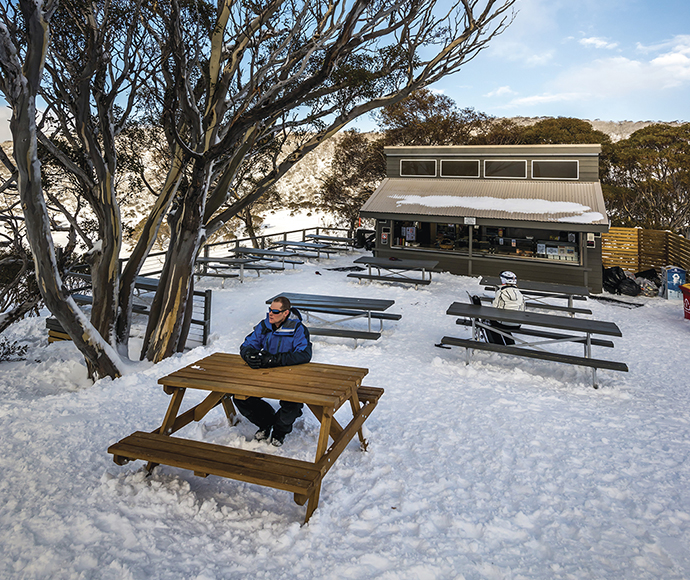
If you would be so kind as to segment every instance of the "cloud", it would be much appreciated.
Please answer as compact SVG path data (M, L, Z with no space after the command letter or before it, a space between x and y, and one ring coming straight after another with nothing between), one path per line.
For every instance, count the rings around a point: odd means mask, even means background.
M499 108L506 109L521 107L527 107L560 102L570 102L580 100L586 96L579 92L565 92L563 93L545 93L523 97L513 99Z
M666 50L683 52L687 53L690 49L690 35L678 35L666 41L651 45L644 45L638 42L635 49L642 53L653 53Z
M617 98L636 93L648 93L687 85L690 81L690 36L680 36L663 45L663 51L652 58L645 59L620 56L595 60L586 64L575 66L561 73L551 84L554 93L578 92L594 98Z
M511 90L509 86L502 86L495 90L488 93L483 96L490 97L499 97L507 95L511 95L516 94L515 91Z
M618 43L613 42L609 42L605 39L594 37L580 39L579 43L587 47L592 47L600 49L613 49L618 47Z

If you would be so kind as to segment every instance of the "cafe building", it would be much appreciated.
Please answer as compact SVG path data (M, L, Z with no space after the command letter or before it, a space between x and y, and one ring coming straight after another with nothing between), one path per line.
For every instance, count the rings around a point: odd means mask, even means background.
M387 177L362 207L360 216L377 220L374 254L380 257L438 260L438 270L469 276L495 276L506 269L527 280L585 286L597 294L602 288L601 234L609 228L599 176L600 145L506 145L502 146L442 146L388 147L384 150L387 161Z

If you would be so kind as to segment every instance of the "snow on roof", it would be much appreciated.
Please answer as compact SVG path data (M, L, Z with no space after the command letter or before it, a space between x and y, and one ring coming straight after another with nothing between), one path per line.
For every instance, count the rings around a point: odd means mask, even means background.
M490 180L410 178L387 178L362 207L361 214L366 217L392 217L397 214L437 217L470 217L500 220L519 220L541 222L559 222L608 226L602 191L599 182L511 180Z

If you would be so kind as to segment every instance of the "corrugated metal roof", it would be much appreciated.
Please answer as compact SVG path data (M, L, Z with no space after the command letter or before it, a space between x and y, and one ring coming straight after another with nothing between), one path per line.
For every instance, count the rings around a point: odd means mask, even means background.
M398 214L440 217L470 217L500 220L519 220L541 222L589 224L607 227L608 222L600 183L596 182L468 179L441 179L387 178L379 187L361 209L361 214L366 217L380 217Z

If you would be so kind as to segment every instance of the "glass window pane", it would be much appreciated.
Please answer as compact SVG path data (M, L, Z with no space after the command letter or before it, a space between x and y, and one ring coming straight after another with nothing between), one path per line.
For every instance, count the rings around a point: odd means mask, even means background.
M436 161L432 159L433 160L401 160L401 170L400 172L402 176L436 176Z
M441 176L448 177L479 177L479 160L441 160Z
M578 179L578 163L575 159L570 161L532 161L533 178L539 178L564 179Z
M526 161L488 160L485 163L485 177L519 178L526 178Z

